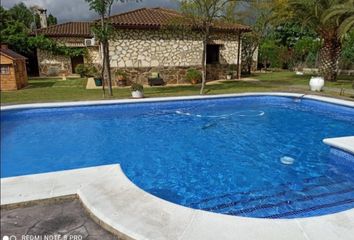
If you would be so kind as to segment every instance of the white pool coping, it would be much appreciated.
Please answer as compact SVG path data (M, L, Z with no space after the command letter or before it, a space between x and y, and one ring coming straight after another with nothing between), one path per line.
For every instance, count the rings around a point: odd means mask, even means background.
M212 95L197 95L177 97L160 97L152 98L130 99L107 100L87 101L61 102L45 103L20 104L4 106L0 106L1 111L7 110L24 109L38 108L51 107L68 107L79 106L102 105L120 104L131 103L137 103L160 102L170 101L189 100L207 99L224 98L240 97L249 96L270 96L295 97L320 101L330 103L337 104L350 107L354 107L354 101L351 101L333 98L320 96L316 95L308 95L296 93L278 92L257 92L251 93L228 94Z
M192 209L171 203L156 197L140 189L127 178L118 164L48 173L6 178L1 178L1 205L13 204L77 194L85 206L96 218L125 236L135 239L150 239L154 240L165 239L176 239L180 240L187 239L199 240L212 239L250 239L254 240L283 239L310 240L314 239L329 240L337 239L348 240L354 236L354 209L327 215L314 217L293 219L261 219L231 216ZM1 107L1 110L21 109L28 108L91 105L180 100L245 96L255 96L264 95L302 97L304 94L280 93L247 93L210 96L199 96L168 98L157 98L133 100L96 101L82 102L34 104L20 105ZM310 95L305 95L304 98L311 99L354 107L354 102ZM346 138L339 140L344 143L348 145ZM341 148L336 140L336 147Z
M346 137L330 138L328 138L324 139L323 142L328 145L332 147L338 148L347 152L354 154L354 136L350 136Z

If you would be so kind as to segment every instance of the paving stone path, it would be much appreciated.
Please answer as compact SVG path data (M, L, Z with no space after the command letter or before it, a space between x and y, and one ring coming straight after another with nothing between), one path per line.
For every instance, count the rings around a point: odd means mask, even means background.
M67 200L59 203L47 204L40 204L28 207L19 208L8 210L1 209L1 240L31 239L75 240L109 240L118 239L118 238L105 230L93 221L85 211L78 200Z

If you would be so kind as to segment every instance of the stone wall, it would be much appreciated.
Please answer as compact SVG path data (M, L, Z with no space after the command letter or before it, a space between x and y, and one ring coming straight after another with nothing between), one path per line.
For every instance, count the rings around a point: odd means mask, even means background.
M114 72L117 69L124 71L127 75L128 83L135 82L143 84L148 84L148 78L152 72L158 72L163 80L168 84L180 84L189 83L186 78L186 73L189 68L194 68L201 71L201 65L197 65L195 66L182 66L160 67L159 68L153 67L140 67L114 68L112 71L112 75L114 79ZM226 75L230 70L230 64L207 64L207 81L222 79L226 79ZM233 77L236 78L236 73L237 65L233 65L235 70ZM114 85L117 85L116 81L114 80Z
M200 33L190 31L152 30L118 30L116 39L110 42L110 51L111 67L167 67L172 66L176 67L195 66L201 65L202 57L202 37ZM237 64L238 35L235 33L216 33L212 35L211 44L221 44L220 55L220 64Z
M177 31L165 30L118 30L116 39L110 42L110 52L111 66L114 70L119 69L125 71L127 74L128 81L134 81L142 83L147 83L147 79L151 72L159 72L167 83L186 83L186 70L192 67L201 70L202 52L203 48L202 43L202 37L200 33L180 30ZM220 64L208 65L208 80L225 79L230 66L237 64L238 44L238 34L234 33L214 33L211 38L209 44L216 44L220 45Z
M86 63L91 64L98 65L102 64L102 57L98 46L94 47L87 47L87 56L85 56L84 61Z
M71 61L70 57L59 55L54 55L47 51L37 49L37 53L39 72L40 76L58 76L62 74L72 74Z
M58 76L62 74L72 74L73 72L71 61L70 57L62 55L54 55L48 51L37 49L37 53L39 72L40 76ZM87 47L88 52L87 56L84 56L84 63L88 63L96 65L101 63L101 58L98 47Z
M72 74L73 72L71 62L71 58L67 56L59 55L54 55L48 51L37 49L37 53L39 72L40 76L58 76L62 74ZM69 47L85 47L84 42L85 38L73 37L57 37L52 39L61 44L63 44ZM99 51L99 46L92 46L90 47L86 47L88 52L87 56L84 56L84 63L101 64L101 57Z
M234 33L213 33L211 37L210 43L219 44L221 45L220 52L220 64L237 64L238 46L238 34Z
M199 34L195 32L188 32L165 30L117 30L117 36L115 40L110 42L110 51L111 67L155 67L162 66L166 67L171 66L188 66L199 65L201 61L201 57L202 47Z
M150 77L152 72L157 72L159 73L161 78L168 84L180 84L187 83L187 81L185 77L186 75L187 70L191 67L201 70L202 69L198 66L190 66L186 67L180 66L182 67L162 67L158 68L150 67L137 67L119 68L119 69L124 71L127 75L127 77L128 83L135 82L142 84L147 84L148 82L148 77ZM114 74L111 75L114 76Z
M162 30L122 29L117 31L116 39L110 42L110 58L112 70L120 69L126 71L130 80L135 81L139 81L138 79L147 79L151 72L157 71L161 73L169 83L181 83L185 82L185 78L186 70L191 67L201 69L202 53L202 37L200 33L194 31L172 30L166 29ZM208 66L209 75L208 80L212 80L225 78L230 64L237 64L238 42L238 33L219 33L213 33L209 44L216 44L220 45L220 64L216 65ZM56 56L44 51L38 50L39 67L41 76L56 75L65 73L70 74L72 73L70 57L60 56ZM96 65L102 63L101 54L98 46L94 47L88 47L88 54L85 58L85 63L92 63ZM77 46L84 41L84 38L55 38L58 42Z

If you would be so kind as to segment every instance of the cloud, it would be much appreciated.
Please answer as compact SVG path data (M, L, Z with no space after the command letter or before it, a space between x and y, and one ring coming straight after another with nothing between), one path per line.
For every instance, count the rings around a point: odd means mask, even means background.
M29 6L37 5L46 9L47 9L48 14L50 13L57 17L59 22L76 21L84 21L91 20L97 18L97 16L94 12L89 10L88 4L83 0L2 0L1 3L3 7L8 8L12 7L15 4L22 2ZM125 3L121 3L117 1L112 10L112 13L115 14L139 8L146 7L156 7L177 8L177 4L175 0L143 0L140 2L133 1Z

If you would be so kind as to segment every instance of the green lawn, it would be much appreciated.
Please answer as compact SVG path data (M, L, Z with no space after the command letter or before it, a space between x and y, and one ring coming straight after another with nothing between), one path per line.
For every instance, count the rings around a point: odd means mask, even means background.
M102 99L102 90L98 89L92 90L85 90L86 79L75 78L64 81L60 79L46 79L34 78L29 80L29 87L18 91L1 93L1 103L6 104L44 102L65 101L92 100L98 100ZM260 73L252 75L251 78L261 80L259 81L220 81L217 83L209 83L206 88L206 95L216 94L251 92L276 91L307 93L314 94L308 90L308 82L311 76L297 76L291 72L275 72L273 73ZM352 88L353 76L339 76L338 81L333 83L326 82L324 91L316 94L354 100L354 92ZM146 97L175 96L194 95L198 94L200 86L196 85L195 86L189 85L171 86L167 86L161 87L146 87L144 90ZM114 89L114 99L123 98L130 98L130 92L129 88L121 88L119 89ZM339 95L341 87L345 89L344 96Z

